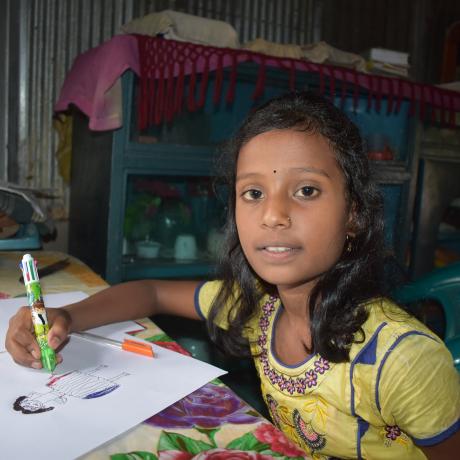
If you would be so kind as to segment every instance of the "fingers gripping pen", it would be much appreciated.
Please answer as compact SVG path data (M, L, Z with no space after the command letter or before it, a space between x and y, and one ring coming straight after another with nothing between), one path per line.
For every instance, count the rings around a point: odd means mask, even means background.
M51 372L55 369L57 361L54 350L48 345L47 336L49 329L46 313L41 291L41 287L39 281L36 262L30 254L25 254L20 265L22 271L32 318L35 335L41 351L41 361L44 368Z

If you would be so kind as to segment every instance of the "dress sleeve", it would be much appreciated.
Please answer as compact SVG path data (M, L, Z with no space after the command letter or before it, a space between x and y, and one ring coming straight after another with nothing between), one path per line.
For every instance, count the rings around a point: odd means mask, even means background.
M217 281L208 281L201 284L197 286L195 293L195 308L198 314L201 318L205 320L208 316L211 307L213 302L219 291L221 286L221 281L215 280Z
M383 418L388 425L396 425L413 439L414 443L420 446L428 446L436 444L446 439L460 429L459 417L460 413L460 381L459 376L454 367L452 357L443 343L438 339L424 333L413 331L400 336L387 351L380 364L376 378L376 404L381 413Z
M203 320L206 320L208 316L214 300L218 294L222 286L222 281L218 280L213 281L208 281L203 283L198 286L195 292L195 307L198 314ZM230 310L233 305L232 298L229 298L225 307L216 315L215 324L221 328L227 330L229 322L228 318ZM247 324L241 334L249 340L253 339L254 334L256 334L258 330L257 323L258 317L256 314Z

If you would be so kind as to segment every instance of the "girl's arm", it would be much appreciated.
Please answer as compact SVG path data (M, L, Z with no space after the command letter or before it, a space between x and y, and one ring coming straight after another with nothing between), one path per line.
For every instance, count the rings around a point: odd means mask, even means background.
M104 290L78 303L63 307L72 317L71 332L83 330L114 322L137 319L158 314L167 314L195 319L200 319L194 307L194 295L198 282L194 281L174 281L142 280L120 284Z
M457 432L444 441L436 445L429 447L423 447L421 448L424 453L428 459L439 460L450 460L458 457L460 450L460 431Z
M48 336L49 345L56 350L67 341L68 336L71 332L80 331L115 322L129 320L133 320L158 314L167 314L186 317L193 319L200 319L194 305L194 295L199 282L195 281L171 281L144 280L124 283L106 289L81 301L61 308L47 309L47 313L50 329ZM34 335L29 307L22 307L10 321L5 343L6 348L17 363L28 367L41 368L40 355L40 350Z

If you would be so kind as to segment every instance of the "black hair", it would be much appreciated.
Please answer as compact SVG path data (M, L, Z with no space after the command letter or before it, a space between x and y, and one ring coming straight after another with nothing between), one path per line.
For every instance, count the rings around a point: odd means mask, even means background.
M348 203L353 216L352 228L354 236L349 248L345 248L338 262L322 275L313 289L306 307L310 313L312 345L315 351L331 362L343 362L349 360L349 350L353 342L364 340L362 325L368 317L364 302L383 294L383 209L381 196L371 177L369 165L359 130L332 102L313 92L305 91L289 93L271 100L254 111L246 120L233 138L224 146L220 166L229 192L225 238L225 249L219 265L219 278L223 281L220 290L213 303L208 319L208 330L215 343L229 353L235 355L249 356L249 347L243 333L248 320L257 313L261 299L266 293L276 294L276 287L269 285L257 276L248 263L240 245L235 219L235 192L236 166L240 149L257 135L274 130L286 130L293 129L323 136L332 148L345 179ZM228 315L228 329L224 332L216 324L216 317L226 310L226 305L231 305Z
M51 406L49 407L42 407L32 410L26 408L22 406L24 400L28 399L27 396L21 396L17 398L13 404L13 408L15 411L19 411L23 413L24 414L37 414L49 411L54 409L55 408Z

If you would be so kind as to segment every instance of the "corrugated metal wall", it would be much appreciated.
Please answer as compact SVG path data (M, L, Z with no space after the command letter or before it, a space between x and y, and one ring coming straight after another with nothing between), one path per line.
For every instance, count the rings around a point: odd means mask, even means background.
M460 19L460 0L322 0L322 13L320 22L321 38L336 47L358 53L372 47L380 47L409 52L412 65L412 75L420 81L434 83L439 82L445 32L450 24Z
M325 0L323 4L322 33L323 38L334 46L360 53L368 47L384 46L387 48L404 51L408 51L410 47L412 23L412 19L416 2L412 1L390 0L371 1L365 0ZM339 22L334 18L342 18Z
M10 51L9 36L9 0L4 6L3 11L0 11L0 51L3 64L0 68L0 153L0 180L6 180L8 171L7 156L8 123L8 119L7 115L8 111L8 91L9 83L7 65L10 59L9 56Z
M65 211L68 200L68 190L58 173L55 159L56 137L52 127L52 108L66 74L76 55L108 39L119 31L121 25L133 18L142 16L150 12L170 9L227 21L238 30L242 42L261 37L277 42L304 43L323 40L341 49L358 52L372 46L381 46L411 52L415 76L422 81L434 82L438 79L443 37L447 26L460 17L460 2L455 0L175 0L0 0L0 59L5 65L0 68L0 179L18 182L29 186L54 189L60 197L52 203Z
M13 181L27 186L51 189L59 198L51 202L55 217L63 216L67 207L69 190L59 175L55 158L57 139L52 126L53 104L57 99L63 80L75 57L80 53L103 42L119 32L121 25L133 18L142 16L150 12L171 9L201 16L227 21L239 31L242 42L258 37L280 42L303 43L312 41L317 32L313 18L314 0L236 0L232 1L214 0L48 0L1 0L0 43L3 62L9 63L0 73L0 139L1 143L0 160L0 179Z

